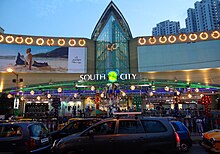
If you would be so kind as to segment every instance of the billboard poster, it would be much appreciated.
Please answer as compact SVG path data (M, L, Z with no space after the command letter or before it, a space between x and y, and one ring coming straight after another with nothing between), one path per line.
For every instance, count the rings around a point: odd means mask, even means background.
M74 47L69 48L69 47L47 46L32 46L26 45L6 44L0 44L0 72L6 72L7 68L12 68L15 72L22 73L55 73L82 73L80 68L80 72L77 72L77 69L71 71L70 72L71 68L68 68L69 55L74 55L74 53L69 54L71 53L69 52L77 52L76 56L81 48L86 52L86 47ZM86 56L85 52L83 55L79 55L82 60L86 59L86 57L82 57L82 56ZM84 69L86 69L84 64ZM85 61L81 61L82 63ZM78 49L73 49L76 48Z
M68 62L68 73L86 73L87 60L86 57L87 57L86 54L86 48L78 47L69 47Z

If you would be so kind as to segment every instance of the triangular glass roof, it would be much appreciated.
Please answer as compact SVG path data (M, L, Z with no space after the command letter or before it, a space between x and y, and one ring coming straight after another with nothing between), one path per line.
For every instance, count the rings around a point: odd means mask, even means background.
M113 13L116 19L120 25L124 32L126 36L127 40L128 40L132 39L132 35L128 24L127 22L120 11L114 3L114 2L111 1L103 13L96 26L92 34L91 39L93 40L97 40L98 37L102 31L106 24L106 23L111 15Z

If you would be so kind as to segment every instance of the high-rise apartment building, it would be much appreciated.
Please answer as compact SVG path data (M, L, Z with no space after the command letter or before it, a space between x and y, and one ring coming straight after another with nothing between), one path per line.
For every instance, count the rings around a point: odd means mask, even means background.
M219 10L220 0L201 0L203 1L198 1L194 3L195 9L190 8L190 9L187 10L187 14L186 23L187 32L194 32L210 30L219 29L219 25L218 23L220 18L219 17Z
M195 9L191 8L190 7L187 11L187 18L185 19L186 27L186 32L190 33L191 32L196 32L197 31L196 20L195 13Z
M163 35L176 34L180 33L180 22L178 22L166 20L166 21L161 22L156 25L157 26L153 28L152 31L152 35L155 36Z

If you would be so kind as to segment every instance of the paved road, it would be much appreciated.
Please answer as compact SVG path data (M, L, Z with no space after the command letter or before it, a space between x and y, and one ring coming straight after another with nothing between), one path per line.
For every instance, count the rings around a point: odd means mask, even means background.
M189 152L184 153L187 154L208 154L208 152L206 152L204 148L198 144L193 144L193 145Z

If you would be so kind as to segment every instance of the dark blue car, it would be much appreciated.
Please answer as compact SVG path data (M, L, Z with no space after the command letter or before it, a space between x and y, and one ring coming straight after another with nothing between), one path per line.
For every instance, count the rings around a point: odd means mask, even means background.
M188 149L190 149L192 145L192 141L189 130L188 129L182 122L178 121L171 121L171 123L175 129L178 134L180 138L180 147L182 152L186 152L190 150Z

